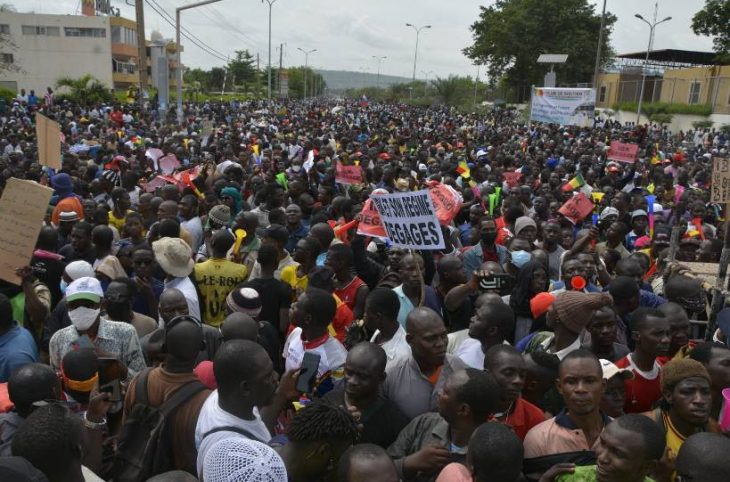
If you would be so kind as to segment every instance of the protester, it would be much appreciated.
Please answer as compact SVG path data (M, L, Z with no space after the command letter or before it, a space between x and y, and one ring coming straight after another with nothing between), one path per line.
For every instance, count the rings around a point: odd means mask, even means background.
M681 447L675 463L676 469L676 480L701 480L705 482L722 482L730 479L730 467L727 463L727 454L730 449L730 439L719 434L709 433L698 433L689 437Z
M369 482L376 480L383 482L397 482L400 480L393 462L383 448L373 444L365 443L361 442L347 450L340 459L338 467L338 480L342 482Z
M730 350L727 346L717 342L707 342L699 344L692 349L690 353L690 358L703 364L711 378L712 400L712 409L711 416L718 421L723 400L722 390L730 387Z
M470 367L480 369L484 368L485 355L492 346L504 344L511 335L514 327L514 314L511 308L503 303L485 303L479 307L473 317L468 330L468 338L464 339L454 351L454 355Z
M400 358L410 356L411 349L406 339L406 331L398 322L397 317L400 306L397 295L389 288L376 288L367 296L364 313L363 325L370 337L370 342L377 344L384 350L387 358L386 366Z
M194 284L188 276L194 271L195 264L192 259L192 251L189 245L180 238L164 237L152 243L152 246L157 263L166 275L164 282L164 289L174 288L180 290L185 296L187 302L190 315L201 320L201 313L198 295Z

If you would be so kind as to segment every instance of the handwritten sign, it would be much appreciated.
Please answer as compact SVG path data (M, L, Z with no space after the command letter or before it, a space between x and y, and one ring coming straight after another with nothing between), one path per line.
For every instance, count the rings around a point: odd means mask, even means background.
M360 213L357 233L363 236L369 236L383 238L387 238L387 234L381 222L380 215L374 206L371 199L367 199L363 205L363 207Z
M51 120L40 114L36 114L36 133L37 139L39 160L40 164L47 166L54 169L61 169L61 136L60 125L56 122Z
M504 180L510 188L518 186L520 180L523 174L519 172L503 172L503 178Z
M158 160L159 167L162 172L167 175L172 174L175 170L181 166L180 162L174 154L168 154Z
M350 185L351 184L362 184L362 168L358 165L344 165L338 161L336 163L336 182L338 183Z
M445 245L442 231L435 213L434 207L428 189L419 191L377 195L370 198L381 217L382 222L389 239L395 246L410 249L419 249L430 250L443 249Z
M623 143L616 141L611 141L607 156L608 159L626 163L634 163L637 155L639 146L637 144Z
M713 160L712 178L711 185L711 203L725 203L730 202L730 159L726 159L718 157L714 157Z
M594 204L584 193L580 192L570 199L559 208L559 213L563 214L569 220L574 224L577 224L592 212Z
M460 193L450 186L445 184L438 183L429 188L429 191L438 221L443 225L448 225L460 212L463 199Z
M10 178L7 183L0 202L0 278L13 284L19 285L21 280L15 275L15 270L29 264L35 247L36 240L46 214L53 190L32 181Z

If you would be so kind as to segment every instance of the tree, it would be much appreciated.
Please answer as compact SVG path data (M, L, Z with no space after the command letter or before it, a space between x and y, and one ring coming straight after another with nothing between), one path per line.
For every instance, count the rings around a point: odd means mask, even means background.
M456 75L451 75L446 78L437 77L435 81L432 82L434 88L438 96L443 103L447 105L455 105L459 91L459 79Z
M716 62L724 64L730 63L730 2L727 0L706 0L704 8L694 15L692 21L692 29L696 35L714 36L713 43L714 51L717 53Z
M248 50L236 50L234 59L229 62L228 67L228 74L233 77L226 82L233 80L235 83L243 85L245 91L251 88L255 89L260 85L261 73L256 69L254 57Z
M66 77L59 78L56 82L56 88L65 88L66 92L59 96L65 96L73 102L81 104L88 105L105 102L111 102L115 99L112 91L104 86L100 81L91 75L87 74L77 79Z
M542 78L549 69L547 64L536 64L538 55L544 53L569 54L567 63L554 66L560 83L588 82L592 80L601 17L587 0L497 0L493 6L481 8L479 19L471 26L474 44L464 49L465 55L479 64L486 65L490 79L499 79L504 77L510 87L517 90L520 101L524 99L527 86L542 84ZM610 35L617 17L606 12L605 33L602 48L601 62L604 66L614 55L610 45Z

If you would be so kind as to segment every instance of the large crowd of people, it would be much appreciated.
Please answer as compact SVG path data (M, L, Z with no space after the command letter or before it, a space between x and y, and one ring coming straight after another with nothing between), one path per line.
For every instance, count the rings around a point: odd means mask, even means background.
M710 203L712 158L729 156L730 135L711 129L672 132L659 125L626 125L599 117L591 129L526 122L515 109L465 113L439 106L428 108L340 99L185 104L182 122L137 105L76 105L56 100L51 90L43 99L21 96L0 113L0 192L12 177L36 182L54 189L43 225L23 235L36 240L32 260L17 260L16 279L0 280L0 479L11 481L156 481L253 482L382 481L491 482L542 481L661 482L730 480L728 417L722 410L730 388L730 307L712 313L709 281L684 262L718 263L726 232L725 206ZM373 222L371 195L446 188L460 204L441 225L444 249L412 250L361 228L366 216ZM39 164L35 125L37 112L60 124L62 148L60 170ZM634 162L608 160L612 140L639 145ZM592 213L580 216L561 208L577 195L592 201ZM337 166L359 173L360 182L342 181Z

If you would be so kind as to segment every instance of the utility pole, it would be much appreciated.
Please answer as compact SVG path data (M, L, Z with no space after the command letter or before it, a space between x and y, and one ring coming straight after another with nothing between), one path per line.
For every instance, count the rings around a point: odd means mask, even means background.
M480 66L481 65L477 64L477 72L475 80L474 97L474 108L476 108L477 100L477 92L479 80L479 76Z
M269 4L268 42L268 75L267 94L267 98L271 101L272 78L271 65L271 48L272 14L272 9L273 5L277 0L262 0L262 4L265 1Z
M308 51L298 47L297 49L304 53L305 55L304 81L304 93L303 98L307 98L307 93L308 61L308 56L309 54L317 51L317 49L313 49Z
M140 108L143 106L144 101L143 96L143 92L147 87L148 82L147 71L147 62L144 17L144 0L136 0L135 4L135 8L137 31L138 53L138 69L139 85L138 100Z
M384 59L387 59L387 56L371 56L374 58L378 61L377 78L376 83L376 87L379 88L380 86L380 82L381 64Z
M278 94L280 98L281 96L281 78L283 67L283 48L284 44L282 42L280 45L279 51L280 49L279 67L277 83L278 87Z
M228 61L224 72L224 77L221 91L220 100L222 103L223 101L223 97L225 89L226 82L229 69L229 57L227 57Z
M593 87L596 91L596 100L598 100L598 79L600 64L600 59L603 39L605 22L605 18L606 6L607 0L603 0L603 5L601 19L598 42L595 61L593 83Z
M653 48L653 39L656 26L664 22L666 22L672 19L672 17L667 17L657 23L658 7L658 1L656 1L653 20L651 23L638 14L633 15L647 24L650 28L649 41L642 72L642 78L637 110L637 118L636 125L639 125L644 92L646 76L646 71L650 53Z
M420 31L423 29L429 29L433 26L429 25L425 25L420 27L415 27L417 26L407 23L405 25L412 28L416 31L416 41L414 55L414 59L413 72L412 81L415 82L416 78L416 68L417 60L418 46Z

